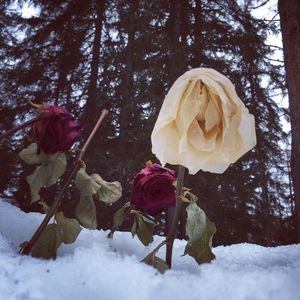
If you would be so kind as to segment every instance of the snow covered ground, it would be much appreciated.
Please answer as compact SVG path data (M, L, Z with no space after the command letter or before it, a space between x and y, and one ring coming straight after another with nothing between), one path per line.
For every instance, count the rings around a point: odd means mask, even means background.
M0 300L21 299L30 299L57 300L61 299L84 300L94 299L101 300L110 299L114 300L181 299L187 300L230 299L300 299L300 245L294 245L272 248L267 248L250 244L238 244L230 246L213 248L217 259L210 264L199 266L189 257L181 257L185 244L181 241L176 241L174 247L174 268L162 275L151 267L139 262L146 255L158 244L161 238L156 236L154 243L146 248L136 239L132 239L130 234L124 233L116 233L112 242L106 239L106 232L82 230L77 241L71 245L62 245L58 253L58 258L54 261L47 261L18 255L18 245L29 238L40 222L42 218L40 214L25 214L18 209L0 200ZM164 249L158 254L163 257Z

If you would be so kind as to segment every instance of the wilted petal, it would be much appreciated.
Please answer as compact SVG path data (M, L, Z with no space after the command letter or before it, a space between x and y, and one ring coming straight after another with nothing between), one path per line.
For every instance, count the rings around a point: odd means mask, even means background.
M195 175L200 169L216 173L223 173L230 165L255 146L256 141L254 117L250 114L236 93L234 86L228 78L213 69L197 68L187 72L177 79L166 96L151 136L152 144L152 152L158 157L162 164L179 164L188 168L190 173Z

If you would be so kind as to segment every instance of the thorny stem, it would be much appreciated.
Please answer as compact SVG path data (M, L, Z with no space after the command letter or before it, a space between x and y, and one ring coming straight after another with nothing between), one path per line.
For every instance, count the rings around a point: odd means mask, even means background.
M20 249L20 254L27 255L30 253L33 247L45 229L48 223L55 213L60 203L62 197L66 189L69 185L78 168L82 163L83 157L88 147L96 132L104 118L108 114L108 110L103 109L99 118L96 124L81 150L80 151L78 156L75 162L72 170L61 190L44 219L34 234L31 239L24 247Z
M166 262L170 269L171 269L172 261L172 255L173 245L177 230L177 228L181 212L182 205L182 201L180 198L182 192L183 184L184 179L185 167L184 167L180 165L179 167L177 180L176 195L176 201L175 212L172 221L171 227L168 234L167 238L166 253Z
M7 131L3 134L0 136L0 140L1 140L13 134L19 130L24 128L25 127L34 123L40 119L39 117L36 117L32 119L20 124L20 125L17 126Z

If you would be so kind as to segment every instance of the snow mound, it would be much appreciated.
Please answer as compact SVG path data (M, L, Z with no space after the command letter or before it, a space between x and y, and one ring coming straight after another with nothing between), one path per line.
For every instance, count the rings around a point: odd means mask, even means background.
M176 240L174 246L173 269L161 275L155 269L140 262L163 238L155 237L154 243L146 248L136 239L132 239L129 233L116 233L112 241L106 239L107 232L101 231L91 231L83 229L75 243L71 245L62 245L58 252L58 256L56 260L47 261L18 255L18 245L22 242L29 239L41 221L42 215L33 213L27 214L0 200L0 300L29 299L36 299L51 300L55 299L86 300L94 299L109 300L139 300L168 299L172 300L215 299L277 299L290 300L299 299L300 271L300 245L292 245L273 248L268 248L251 244L238 244L230 246L213 248L216 258L212 263L199 266L189 256L181 257L185 246L185 241ZM163 258L164 249L158 253Z

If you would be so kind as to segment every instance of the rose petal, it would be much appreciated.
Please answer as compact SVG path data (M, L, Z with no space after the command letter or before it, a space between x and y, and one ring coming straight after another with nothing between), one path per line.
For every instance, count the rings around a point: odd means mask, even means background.
M216 173L223 173L228 167L256 144L255 126L253 118L237 95L233 85L229 79L213 69L197 68L187 72L177 79L166 96L151 136L152 144L152 151L159 159L163 165L167 163L183 165L188 168L190 173L195 175L200 169Z

